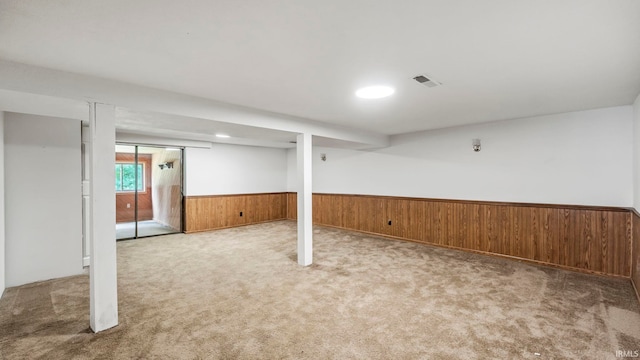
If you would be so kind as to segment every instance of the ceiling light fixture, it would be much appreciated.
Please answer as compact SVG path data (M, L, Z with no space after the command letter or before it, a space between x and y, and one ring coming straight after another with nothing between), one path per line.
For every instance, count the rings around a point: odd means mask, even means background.
M394 89L388 86L382 86L379 85L375 86L370 86L362 88L356 91L355 95L360 98L367 99L377 99L387 97L393 94L395 91Z
M230 138L230 136L225 134L216 134L215 136L218 138Z

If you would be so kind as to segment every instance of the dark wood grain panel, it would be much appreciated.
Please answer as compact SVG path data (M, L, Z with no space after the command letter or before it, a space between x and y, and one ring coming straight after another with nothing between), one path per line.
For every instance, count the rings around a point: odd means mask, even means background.
M631 273L632 228L632 214L631 212L624 214L618 213L614 214L614 236L610 239L609 243L615 250L610 254L610 258L615 259L613 272L618 273L625 274L625 276L629 277ZM625 239L625 241L618 241L618 239ZM620 256L622 254L626 254L626 257Z
M511 226L511 207L499 206L496 213L497 219L496 238L497 242L496 246L497 248L497 252L507 255L512 256L511 241L511 234L510 230Z
M409 198L378 196L331 194L314 194L314 223L442 246L522 259L586 272L631 277L632 227L630 210L622 208L528 204ZM296 193L288 193L287 198L287 218L295 218ZM393 225L387 225L390 219Z
M196 199L192 201L188 201L187 202L185 198L185 231L190 232L197 231L194 229L202 228L206 228L206 226L202 226L201 221L202 217L198 215L200 214L198 207L200 201Z
M263 202L266 201L265 197L256 195L254 196L245 196L245 204L247 209L251 208L256 209L263 208ZM252 211L243 213L243 218L244 216L248 224L260 222L267 218L266 211L261 212Z
M188 196L185 200L185 213L186 224L185 228L187 233L239 226L269 221L281 220L287 217L288 194L284 193L269 193L267 194L250 194L203 196Z
M432 215L430 215L434 213L434 206L432 202L426 201L420 201L423 205L423 219L424 221L422 225L418 230L418 232L422 233L422 237L414 239L422 242L435 243L433 234L434 230L434 219ZM420 226L416 222L414 226Z
M243 211L246 218L246 223L256 223L268 221L275 219L281 219L285 218L284 209L285 204L283 202L287 194L256 194L245 196L246 205ZM274 211L274 207L278 209Z
M426 208L426 202L422 201L411 200L407 200L407 217L406 230L404 233L403 238L413 239L421 241L425 241L425 229L427 221L425 214Z
M442 215L442 227L443 239L442 244L448 246L454 246L455 242L454 238L456 234L455 213L454 208L457 204L449 203L443 203L441 217Z
M640 237L640 215L634 211L631 216L632 216L632 258L632 263L631 279L639 301L640 301Z
M268 218L262 221L269 221L275 219L286 219L286 199L287 195L284 193L277 193L275 194L267 194L268 207L269 211L268 214Z
M223 216L224 227L233 227L242 225L246 224L247 214L251 213L248 211L246 202L247 196L234 196L232 197L226 197L225 200L226 212L227 216Z
M297 218L297 195L294 193L287 193L286 196L287 207L286 210L286 218L292 220Z
M544 261L548 263L557 264L559 263L560 241L560 233L559 229L560 225L560 209L552 208L545 209L546 214L545 215L546 219L544 231L545 241L547 245Z
M446 204L438 202L434 203L431 203L431 214L427 213L426 216L430 217L432 221L431 223L430 236L429 235L430 241L436 244L444 245L444 240L446 235L445 231L446 227Z
M416 218L410 213L411 200L400 199L396 200L387 207L388 217L392 220L392 224L390 227L390 235L402 238L411 238L411 222ZM416 225L416 229L420 228Z
M358 225L359 219L359 208L358 204L354 201L344 201L344 197L340 197L340 203L342 210L342 214L341 227L352 229L356 229ZM295 197L295 194L292 195Z
M374 218L376 214L376 206L374 198L368 197L370 198L348 199L344 199L347 201L354 201L358 207L359 221L355 229L353 230L357 230L369 232L375 232L376 229L375 226L376 219Z
M569 232L572 227L572 218L570 209L561 209L559 216L559 235L561 244L560 245L559 253L560 257L559 264L565 266L569 266L573 262L572 257L572 240L575 236Z

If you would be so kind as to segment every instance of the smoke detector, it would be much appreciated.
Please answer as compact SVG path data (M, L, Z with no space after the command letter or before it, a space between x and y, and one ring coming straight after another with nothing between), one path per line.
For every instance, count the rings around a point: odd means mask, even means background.
M423 85L432 88L430 87L435 87L441 85L442 85L442 83L435 80L429 76L425 75L418 75L412 78L414 79L414 80Z

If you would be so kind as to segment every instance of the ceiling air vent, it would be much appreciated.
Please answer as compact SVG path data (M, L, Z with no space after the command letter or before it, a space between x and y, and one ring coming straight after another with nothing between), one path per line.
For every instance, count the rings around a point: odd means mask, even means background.
M414 80L423 85L429 87L435 87L443 84L435 80L424 75L418 75L412 78L414 79Z

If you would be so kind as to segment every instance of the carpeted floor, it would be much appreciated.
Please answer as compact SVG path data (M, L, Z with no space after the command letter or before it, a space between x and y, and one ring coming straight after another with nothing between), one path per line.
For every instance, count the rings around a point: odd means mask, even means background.
M640 308L628 280L598 277L495 258L320 227L315 228L314 265L300 268L295 261L296 237L295 222L284 221L189 235L179 234L118 243L120 326L96 335L89 331L88 277L78 276L7 289L0 303L0 357L6 359L40 358L45 359L374 359L616 359L616 350L640 351Z

